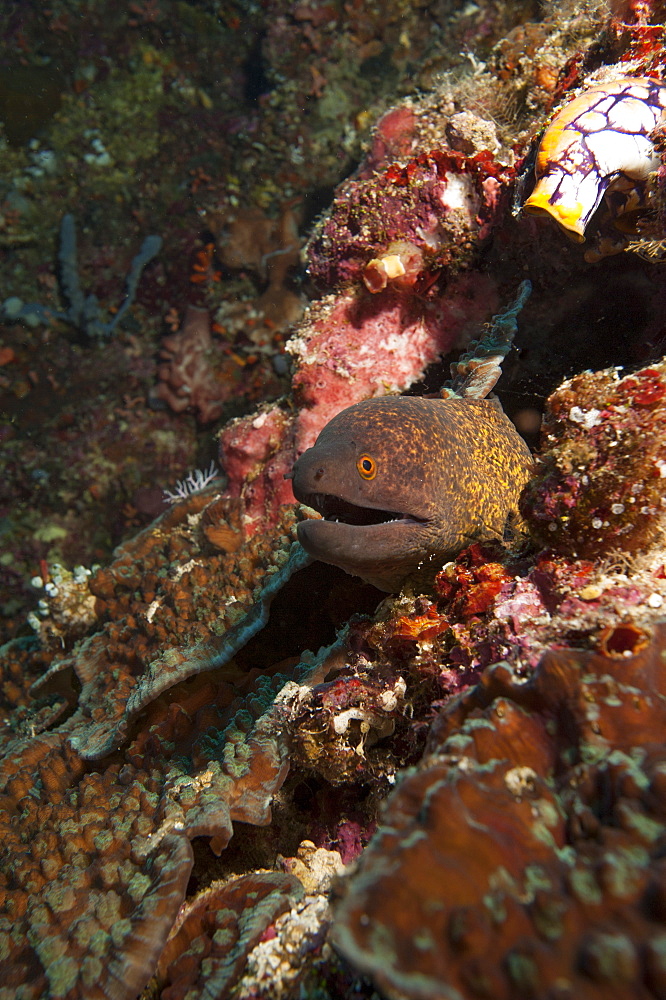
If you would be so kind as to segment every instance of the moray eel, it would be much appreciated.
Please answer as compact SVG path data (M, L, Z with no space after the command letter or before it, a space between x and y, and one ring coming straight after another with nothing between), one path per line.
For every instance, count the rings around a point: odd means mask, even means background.
M323 428L314 445L295 462L292 477L294 494L299 501L319 511L323 518L304 521L298 525L298 540L312 557L339 567L385 591L397 591L406 578L426 566L439 566L473 541L501 537L516 511L519 494L530 473L531 453L495 399L387 397L365 400L342 411Z

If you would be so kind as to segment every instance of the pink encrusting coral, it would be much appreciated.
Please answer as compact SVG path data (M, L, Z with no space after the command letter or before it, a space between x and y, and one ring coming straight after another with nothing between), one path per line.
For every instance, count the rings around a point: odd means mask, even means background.
M274 522L279 504L293 501L290 483L282 478L290 471L296 457L313 444L324 425L341 410L364 399L404 390L421 377L430 363L478 330L497 302L496 286L490 277L472 271L452 281L446 299L408 298L389 290L378 299L361 290L347 290L313 303L287 346L297 362L293 386L296 412L278 403L230 423L220 434L220 460L229 478L229 494L242 497L246 507L246 526L250 533Z
M228 492L231 497L242 498L244 514L243 519L244 529L249 535L275 522L280 505L294 502L290 481L285 479L292 467L294 456L294 417L278 403L264 406L251 415L233 420L220 433L220 460L228 477Z
M364 163L359 169L358 178L365 178L395 161L413 153L418 141L418 117L409 103L403 103L384 114L375 125L373 143Z
M426 299L407 297L388 291L378 302L363 293L347 292L326 298L312 307L308 324L299 327L287 346L296 359L297 368L293 381L295 397L300 406L296 443L297 453L311 446L323 425L342 409L363 399L403 391L422 376L427 366L462 340L478 330L497 300L494 282L489 277L475 273L461 276L451 284L446 298Z

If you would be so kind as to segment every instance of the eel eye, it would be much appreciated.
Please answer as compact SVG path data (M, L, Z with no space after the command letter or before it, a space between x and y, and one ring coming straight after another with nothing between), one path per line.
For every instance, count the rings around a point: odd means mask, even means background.
M376 476L377 470L377 465L375 461L371 456L365 454L360 456L356 463L358 472L364 480L372 480Z

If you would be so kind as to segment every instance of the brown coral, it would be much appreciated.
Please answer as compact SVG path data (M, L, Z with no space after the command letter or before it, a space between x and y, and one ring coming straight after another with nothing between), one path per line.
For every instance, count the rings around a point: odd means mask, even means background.
M294 875L275 873L258 873L241 877L225 885L213 886L198 895L193 902L184 907L161 957L158 969L162 1000L193 1000L207 994L223 1000L243 967L247 953L259 940L265 929L304 895L302 885Z
M479 684L445 710L432 729L427 756L403 781L389 801L382 828L366 852L338 910L336 940L346 956L392 998L433 1000L448 996L508 999L522 994L535 998L663 997L666 984L666 966L663 959L666 874L662 858L666 838L665 753L663 745L666 685L662 668L666 626L661 623L642 650L636 638L625 656L571 650L546 654L529 683L522 682L505 663L487 669Z
M564 383L548 400L543 429L543 445L539 470L523 495L522 511L538 541L573 555L591 558L620 547L625 553L640 550L660 536L663 529L663 516L666 488L666 363L662 362L619 379L617 368L593 373L588 371Z
M192 864L191 839L204 836L218 855L227 845L237 821L261 826L269 822L271 798L286 778L289 762L285 731L289 707L277 694L285 682L273 666L243 670L218 655L243 618L265 576L274 587L281 583L278 553L289 537L258 538L225 555L201 556L209 546L205 528L237 526L237 505L202 492L173 506L150 528L119 549L111 566L93 578L99 630L70 650L34 689L34 709L23 716L21 737L4 727L4 758L0 772L0 997L42 1000L83 997L133 1000L151 977L185 897ZM232 950L238 974L261 915L248 905L257 886L233 889L249 931ZM62 720L77 681L80 686L77 709ZM263 910L268 921L287 905L280 896L275 909ZM59 715L61 723L53 732L37 734L36 729L53 724ZM163 974L184 948L173 946ZM50 708L49 687L55 688L56 700ZM291 893L286 875L276 880ZM225 982L237 975L227 964ZM281 525L288 532L292 514Z
M0 931L2 982L1 996L33 998L90 996L133 998L146 982L183 899L192 863L191 846L183 836L168 832L143 859L133 846L152 825L148 818L158 803L158 782L145 772L120 776L118 764L103 774L87 773L83 761L59 734L34 739L7 758L0 773L3 880Z

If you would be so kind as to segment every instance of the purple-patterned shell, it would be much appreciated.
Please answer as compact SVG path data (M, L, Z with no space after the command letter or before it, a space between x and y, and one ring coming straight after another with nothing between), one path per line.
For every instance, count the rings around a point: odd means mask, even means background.
M551 215L576 241L583 242L586 227L608 189L628 191L643 187L649 173L661 163L649 136L662 120L666 106L666 84L649 78L634 77L620 79L591 87L568 103L553 119L542 137L536 161L537 184L523 207L529 213Z

